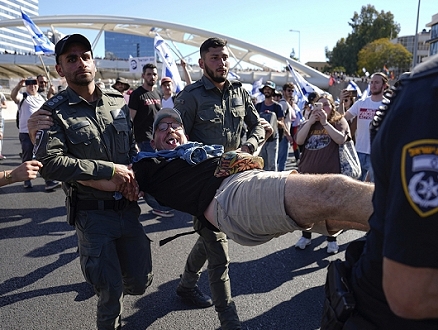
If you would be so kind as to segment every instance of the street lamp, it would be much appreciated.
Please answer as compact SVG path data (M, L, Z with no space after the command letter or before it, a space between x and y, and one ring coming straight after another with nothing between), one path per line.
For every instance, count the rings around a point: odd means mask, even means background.
M294 30L292 29L288 31L293 32L297 32L299 36L299 40L298 53L298 61L300 61L300 47L301 49L300 44L300 31L298 30Z
M416 66L417 62L417 58L418 40L418 24L419 20L420 4L420 0L418 0L418 4L417 17L415 34L414 39L413 59L413 68Z

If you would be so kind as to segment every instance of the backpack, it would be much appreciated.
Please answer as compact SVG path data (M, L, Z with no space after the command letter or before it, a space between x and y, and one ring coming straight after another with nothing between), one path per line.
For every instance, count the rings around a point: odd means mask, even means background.
M20 110L22 105L24 101L28 95L25 91L22 95L23 95L23 97L21 101L19 102L16 115L16 124L18 130L19 128L19 124Z

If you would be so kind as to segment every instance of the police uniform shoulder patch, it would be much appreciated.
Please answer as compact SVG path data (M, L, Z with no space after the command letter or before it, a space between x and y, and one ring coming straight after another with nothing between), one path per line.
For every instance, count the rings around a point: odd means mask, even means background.
M438 212L438 140L432 139L418 140L408 144L403 147L401 161L401 176L404 192L411 206L419 216L424 217L430 216Z
M64 92L64 91L61 92L55 95L48 100L45 103L49 108L54 109L60 105L61 104L67 101L67 98Z

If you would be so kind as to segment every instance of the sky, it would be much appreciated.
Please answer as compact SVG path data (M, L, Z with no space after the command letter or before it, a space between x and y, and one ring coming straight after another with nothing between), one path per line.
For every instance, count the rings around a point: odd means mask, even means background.
M341 38L346 38L352 30L348 23L355 13L360 13L362 6L366 6L366 2L355 0L310 0L304 1L282 0L223 0L218 2L194 0L167 1L165 6L161 1L128 0L122 1L92 0L59 1L51 0L39 0L39 16L60 15L103 15L133 17L171 22L205 30L225 35L265 48L288 57L294 48L296 57L300 57L300 62L305 63L309 61L326 61L325 48L332 49ZM380 1L374 0L370 3L379 12L392 12L395 22L401 25L399 36L414 35L416 30L418 5L420 0L390 0ZM418 32L427 29L426 24L431 22L433 14L438 14L438 0L422 0L420 6ZM75 31L60 29L60 32L68 34L78 32L84 34L93 42L98 31L82 30ZM95 56L104 56L104 40L102 36L94 51ZM197 55L191 60L197 62ZM290 32L295 30L300 32Z

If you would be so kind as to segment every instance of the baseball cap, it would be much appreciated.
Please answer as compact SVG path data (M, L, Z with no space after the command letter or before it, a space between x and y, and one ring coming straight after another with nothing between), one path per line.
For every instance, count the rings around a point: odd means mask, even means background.
M172 79L169 77L163 77L161 80L161 84L165 83L166 82L172 82Z
M174 119L181 124L183 124L180 114L180 113L177 109L167 108L161 108L157 113L154 120L153 127L153 136L156 128L162 119L167 118L172 118Z
M55 50L56 59L56 63L59 64L58 57L63 54L69 45L73 43L79 43L84 45L87 49L87 51L92 51L91 45L88 39L84 36L80 34L71 34L73 35L68 35L64 37L56 43Z

